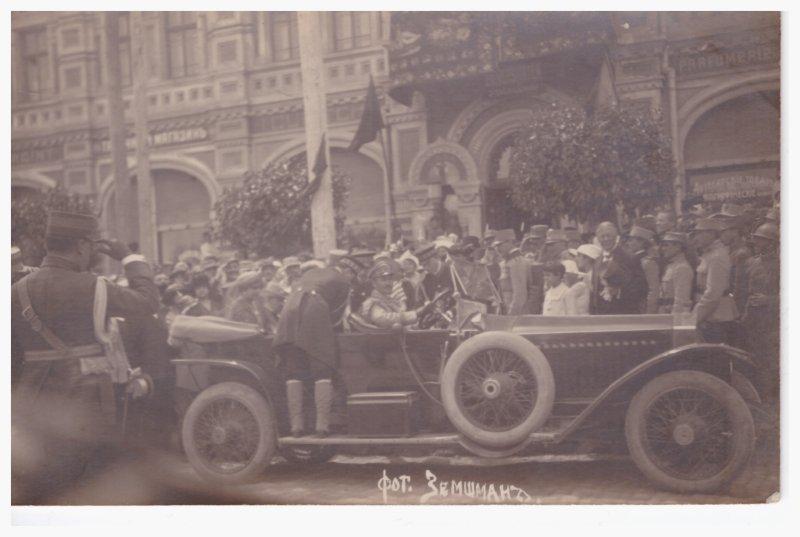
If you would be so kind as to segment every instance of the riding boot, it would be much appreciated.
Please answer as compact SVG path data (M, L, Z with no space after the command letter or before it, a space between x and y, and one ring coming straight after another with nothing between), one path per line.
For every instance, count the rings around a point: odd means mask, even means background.
M303 383L299 380L290 380L286 382L287 402L291 433L295 437L299 437L303 435L304 424L303 401Z
M316 430L317 436L327 436L329 433L329 424L333 395L332 381L329 379L315 381L314 394L316 409Z

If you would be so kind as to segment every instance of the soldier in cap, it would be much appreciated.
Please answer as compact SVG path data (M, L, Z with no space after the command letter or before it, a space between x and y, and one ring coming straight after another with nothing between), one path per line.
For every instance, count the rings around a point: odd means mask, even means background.
M537 262L541 262L542 257L548 230L548 226L540 224L532 226L528 234L523 239L520 248L524 256Z
M720 241L729 249L732 266L731 271L731 292L739 313L744 312L747 299L747 262L753 255L750 246L745 242L744 234L747 227L747 219L744 209L736 204L723 204L722 210L711 217L718 223L721 229L720 234Z
M629 230L627 244L629 253L640 260L641 265L644 272L648 288L643 311L645 313L656 313L658 309L658 300L660 288L660 270L658 260L654 258L650 251L655 237L655 233L649 229L636 225Z
M312 269L301 276L287 299L279 321L272 347L280 358L285 374L288 410L292 435L301 436L304 430L303 383L313 384L316 413L316 433L321 436L328 435L330 428L330 416L333 393L332 379L338 366L338 348L335 331L341 329L348 311L350 291L354 273L338 265L333 267Z
M746 336L746 346L752 353L757 362L760 393L767 402L777 403L779 399L780 294L779 230L774 223L768 222L758 227L752 235L755 256L749 260L747 267L748 295L743 320Z
M39 270L19 280L11 289L11 323L12 417L17 426L40 427L43 435L52 434L50 420L69 419L71 428L83 435L78 441L42 437L43 449L54 451L47 456L53 464L68 452L86 455L91 447L113 434L115 419L114 383L125 382L118 374L123 365L119 353L109 352L108 318L115 317L134 319L153 316L158 310L159 296L149 264L142 255L132 254L122 241L100 239L97 220L94 216L53 210L48 217L45 234L46 255ZM91 273L90 269L98 263L100 253L122 263L129 286L123 289ZM140 395L142 385L129 385L135 395Z
M663 234L660 243L661 254L666 263L664 273L662 277L658 302L658 313L682 314L691 312L692 304L692 290L694 279L694 272L687 260L685 254L688 238L684 233L669 231Z
M719 238L722 228L717 220L709 218L701 218L690 235L691 244L700 252L700 262L696 271L696 297L694 311L697 327L706 342L713 343L733 343L736 336L735 321L738 315L731 291L731 271L732 265L728 248Z
M381 328L391 328L415 324L429 307L429 302L413 310L407 310L405 303L392 295L396 282L400 280L402 270L399 264L393 260L383 259L376 263L369 272L369 277L373 289L371 295L363 304L360 312L363 318L372 324Z

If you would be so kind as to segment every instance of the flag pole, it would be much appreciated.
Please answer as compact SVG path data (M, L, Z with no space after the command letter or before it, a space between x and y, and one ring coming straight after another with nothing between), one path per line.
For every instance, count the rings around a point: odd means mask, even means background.
M391 174L391 167L392 163L387 148L387 140L384 139L389 137L388 126L380 131L380 143L384 162L383 173L384 206L386 239L385 239L387 247L393 242L393 221L394 213Z

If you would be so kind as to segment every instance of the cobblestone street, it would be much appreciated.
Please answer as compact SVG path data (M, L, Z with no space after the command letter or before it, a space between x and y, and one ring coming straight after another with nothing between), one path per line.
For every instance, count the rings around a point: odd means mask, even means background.
M496 460L458 456L401 457L336 455L329 463L304 466L283 461L275 462L259 483L222 490L201 481L183 457L174 454L154 453L147 457L121 461L83 481L80 487L49 499L43 503L76 505L87 504L140 505L157 504L415 504L460 503L603 504L763 503L779 489L777 453L774 442L765 439L760 442L747 468L726 492L715 495L684 495L658 490L649 483L627 457L603 457L547 455Z

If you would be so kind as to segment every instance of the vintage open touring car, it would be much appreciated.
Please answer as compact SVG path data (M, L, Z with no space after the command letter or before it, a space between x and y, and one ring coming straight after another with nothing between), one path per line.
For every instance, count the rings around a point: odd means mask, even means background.
M289 459L322 462L338 451L397 449L463 450L484 457L504 457L536 451L625 448L643 474L658 486L681 492L708 492L722 488L740 472L754 448L755 428L750 406L760 400L752 384L753 362L744 351L724 345L696 343L694 326L683 326L670 315L641 315L565 317L473 315L447 329L381 330L355 318L349 331L338 335L340 357L332 422L337 426L330 436L292 437L289 432L284 383L270 348L271 338L259 333L255 327L219 320L220 330L214 319L176 320L171 334L189 349L175 361L180 387L193 395L182 420L181 440L191 465L204 479L230 485L258 479L278 452Z

